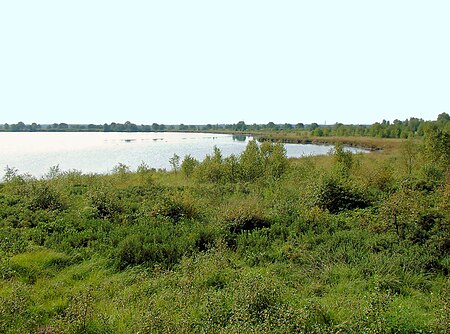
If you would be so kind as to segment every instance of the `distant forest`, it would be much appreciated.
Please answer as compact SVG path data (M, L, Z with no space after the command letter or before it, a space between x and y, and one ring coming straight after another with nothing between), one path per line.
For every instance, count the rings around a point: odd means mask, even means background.
M450 116L446 113L440 113L435 121L426 121L422 119L412 117L403 121L397 119L392 122L384 120L370 125L345 125L341 123L336 123L332 125L320 125L316 123L306 124L301 123L293 124L288 123L282 124L275 124L273 121L266 124L246 124L243 120L233 124L225 124L187 125L183 124L175 125L167 125L154 123L150 125L138 125L128 121L122 124L113 122L109 124L78 124L56 123L43 125L35 123L27 124L20 122L16 124L10 124L6 123L0 126L0 131L7 132L85 132L161 132L165 131L214 132L242 132L247 133L264 132L285 131L305 134L318 137L339 136L361 136L385 138L398 138L419 137L423 136L428 127L436 127L446 133L450 133Z

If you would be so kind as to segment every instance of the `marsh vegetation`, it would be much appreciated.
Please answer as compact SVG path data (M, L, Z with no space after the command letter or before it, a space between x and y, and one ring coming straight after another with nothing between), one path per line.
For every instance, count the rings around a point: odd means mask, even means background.
M288 159L282 144L252 141L242 153L224 158L217 148L201 162L189 156L172 159L173 171L155 171L143 165L133 172L123 164L108 175L94 175L51 169L45 178L35 179L19 174L9 167L0 188L0 332L5 333L381 333L446 333L449 329L450 210L449 157L448 133L437 128L422 139L410 139L392 143L386 139L389 150L361 155L347 153L339 144L329 156Z

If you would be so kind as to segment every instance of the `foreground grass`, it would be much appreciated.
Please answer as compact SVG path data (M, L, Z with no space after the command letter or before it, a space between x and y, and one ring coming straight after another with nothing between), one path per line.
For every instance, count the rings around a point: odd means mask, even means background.
M417 152L412 173L401 149L366 155L350 155L338 150L331 156L285 160L269 159L262 163L261 175L239 179L228 168L233 166L253 176L242 158L237 163L216 157L192 170L192 174L143 170L138 173L119 172L112 175L82 175L78 173L64 173L45 180L27 180L17 175L0 185L0 333L233 333L447 333L449 328L449 196L448 171L436 167L431 174Z

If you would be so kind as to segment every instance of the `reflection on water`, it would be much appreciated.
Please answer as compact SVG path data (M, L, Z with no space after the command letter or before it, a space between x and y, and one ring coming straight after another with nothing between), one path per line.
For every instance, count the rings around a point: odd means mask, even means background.
M244 142L246 141L247 137L248 136L242 135L232 135L233 140Z
M20 173L28 173L34 176L39 177L47 173L50 167L58 165L62 171L77 170L87 173L107 173L120 163L124 164L135 170L143 162L153 168L160 169L170 169L169 159L175 154L182 158L188 154L199 160L203 160L206 155L212 153L214 145L221 150L224 157L234 154L240 154L252 138L248 136L220 134L184 133L55 133L36 132L38 133L0 133L0 177L3 177L5 166L17 168ZM327 154L333 146L321 145L285 144L288 157L297 157L309 155Z

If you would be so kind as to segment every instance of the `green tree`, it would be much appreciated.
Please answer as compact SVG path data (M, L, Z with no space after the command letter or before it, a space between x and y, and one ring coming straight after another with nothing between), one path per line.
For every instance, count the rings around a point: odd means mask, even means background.
M239 162L239 158L236 155L232 154L224 159L223 162L224 176L228 182L235 182L238 180L240 172Z
M414 165L415 165L419 149L417 144L412 137L411 137L404 141L401 145L401 149L400 147L401 154L401 158L408 174L411 176Z
M252 181L256 179L262 175L263 171L263 163L262 158L260 153L260 149L255 139L254 139L248 143L246 149L241 153L239 161L240 165L241 176L243 180L248 181Z
M315 136L322 136L324 135L323 131L321 127L317 127L313 130L312 134Z
M440 122L446 122L450 121L450 115L444 112L440 114L439 114L437 118L437 121Z
M260 149L263 161L265 172L266 175L272 177L279 178L285 171L287 169L288 161L286 154L286 150L283 144L279 143L272 143L266 142L261 145L261 149Z
M221 150L214 146L214 152L213 156L207 155L201 164L196 168L195 172L196 176L202 180L212 182L219 182L223 181L223 174L224 174L222 162L222 156L220 151Z
M333 155L335 163L334 168L340 178L346 179L350 177L351 170L354 164L354 159L353 155L350 151L346 151L341 143L336 143L334 150Z
M247 127L244 121L239 121L235 126L235 130L240 131L244 131L248 128Z
M199 161L194 158L190 155L186 155L183 160L181 164L181 171L188 177L190 177L193 173L195 169L199 164Z
M179 170L180 166L180 156L174 153L172 157L169 160L170 165L171 165L173 170L176 172Z
M425 129L425 136L424 140L425 148L425 152L426 156L430 162L436 164L445 169L450 165L450 133L444 132L442 128L441 130L436 123L429 124Z

